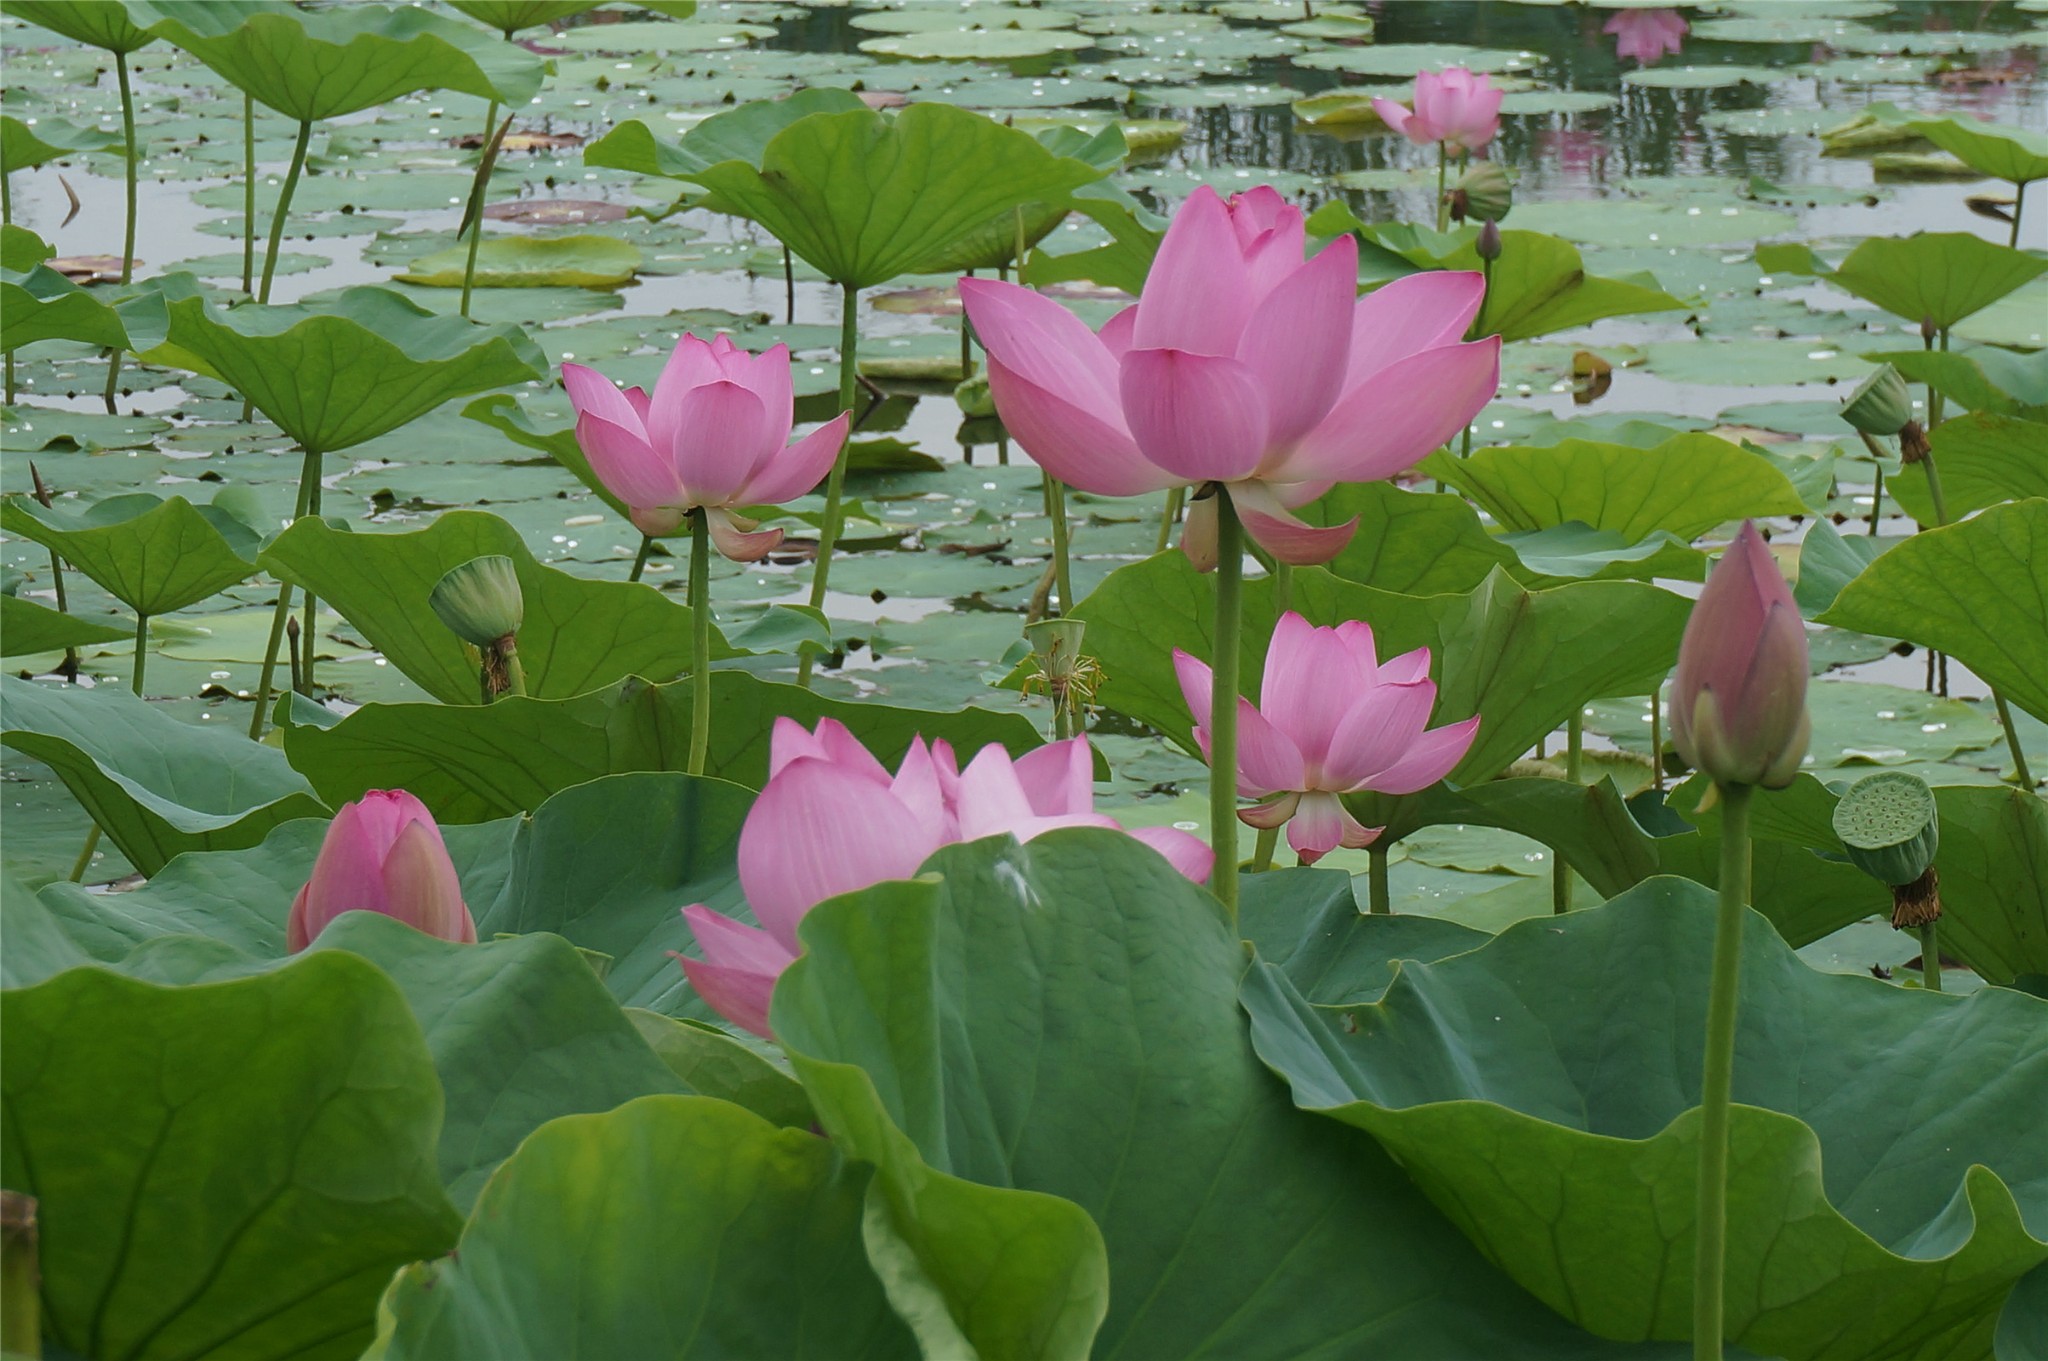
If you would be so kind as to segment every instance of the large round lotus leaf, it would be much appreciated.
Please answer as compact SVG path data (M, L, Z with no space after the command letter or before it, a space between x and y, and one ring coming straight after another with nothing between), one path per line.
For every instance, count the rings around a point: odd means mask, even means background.
M118 132L75 126L55 117L39 116L26 120L8 115L0 117L0 165L11 171L28 169L59 158L110 150L123 144Z
M1622 201L1517 203L1512 220L1517 229L1544 231L1587 244L1627 247L1647 245L1668 246L1714 245L1752 240L1788 231L1796 225L1796 217L1741 201L1678 203L1629 200Z
M1136 103L1156 107L1203 108L1217 107L1250 108L1287 104L1300 98L1300 92L1280 85L1252 83L1234 83L1176 86L1136 86L1130 91Z
M631 56L647 52L710 52L737 48L754 41L774 36L775 30L760 24L736 23L635 21L612 24L596 24L572 28L549 39L549 44L575 51L613 53Z
M1407 78L1421 71L1460 66L1470 70L1491 72L1529 69L1542 60L1538 53L1522 50L1491 49L1450 44L1383 44L1375 46L1343 47L1311 52L1294 59L1296 65L1310 69L1342 71L1367 76Z
M631 244L609 236L581 234L568 236L495 238L479 243L475 259L474 284L486 288L536 288L543 287L616 288L632 280L641 262L641 251ZM468 246L457 246L418 257L395 279L408 284L445 288L463 288L469 257Z
M1290 1083L1297 1103L1374 1132L1487 1255L1565 1315L1611 1338L1679 1340L1689 1335L1701 1048L1716 904L1710 889L1660 877L1602 907L1512 927L1486 947L1433 964L1406 963L1378 1004L1311 1007L1272 965L1248 974L1244 996L1260 1056ZM1730 1340L1763 1354L1793 1358L1896 1357L1900 1347L1980 1349L2011 1283L2048 1257L2048 1144L2031 1136L2032 1114L2048 1101L2048 1002L1998 988L1961 1000L1807 969L1759 916L1745 931L1731 1139L1727 1314Z
M451 6L467 16L502 32L515 32L521 29L556 22L596 8L600 0L450 0Z
M117 53L131 53L155 41L156 34L137 24L127 5L116 0L9 0L7 13L93 47Z

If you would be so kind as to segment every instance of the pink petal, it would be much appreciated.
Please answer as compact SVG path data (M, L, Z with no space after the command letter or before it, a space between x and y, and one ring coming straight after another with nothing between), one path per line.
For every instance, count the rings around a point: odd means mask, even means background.
M764 1038L773 1038L767 1021L774 984L795 956L765 932L738 922L699 904L683 908L683 915L706 958L700 961L677 955L687 977L699 996L725 1018Z
M1176 213L1148 272L1133 330L1134 349L1172 349L1213 356L1233 355L1253 301L1250 280L1228 209L1213 189L1203 185L1195 190Z
M1430 670L1431 653L1427 647L1422 647L1400 655L1379 666L1375 677L1379 684L1397 684L1427 678Z
M1285 204L1270 187L1260 186L1278 207L1248 215L1254 224L1265 223L1246 235L1246 213L1233 212L1233 223L1238 231L1254 309L1262 302L1280 282L1300 269L1303 264L1306 244L1305 220L1299 210ZM1234 205L1247 196L1232 199Z
M1360 685L1368 685L1385 678L1380 676L1376 653L1376 642L1369 624L1363 620L1349 620L1337 626L1336 633L1350 657L1354 672L1360 679ZM1427 653L1425 649L1425 671Z
M1357 240L1346 234L1307 263L1296 266L1255 307L1240 339L1237 355L1258 377L1268 410L1267 446L1286 446L1308 432L1328 413L1342 392L1348 364L1357 275Z
M712 345L687 333L680 337L656 382L645 419L649 442L666 454L672 453L681 432L681 404L688 393L702 384L721 380L723 373Z
M684 494L682 483L668 457L655 451L640 433L587 412L577 416L576 439L599 482L630 507L659 508L679 504Z
M1341 791L1377 786L1372 777L1402 761L1423 733L1436 700L1436 685L1427 678L1402 684L1376 686L1355 697L1332 735L1330 757L1323 771L1322 788Z
M1236 233L1242 250L1249 251L1257 241L1274 233L1288 230L1302 222L1301 211L1291 206L1271 185L1258 185L1246 191L1232 195L1227 202L1233 228Z
M949 797L949 773L922 738L914 739L889 786L891 793L904 805L919 824L940 828L942 839L951 840L958 836L957 819Z
M1305 864L1311 864L1339 846L1356 849L1369 845L1383 829L1365 827L1352 817L1334 793L1311 793L1303 797L1296 816L1288 825L1288 842Z
M1264 452L1269 419L1261 385L1251 368L1237 359L1174 349L1134 349L1124 357L1121 379L1124 412L1139 451L1151 463L1182 479L1232 481L1257 470Z
M748 971L717 966L679 955L678 960L691 987L704 1002L726 1020L764 1039L775 1039L769 1023L769 1012L775 980Z
M1078 737L1048 744L1035 749L1014 762L1014 771L1032 810L1042 816L1093 812L1094 782L1092 753L1087 739Z
M1110 496L1138 495L1178 484L1182 479L1144 459L1118 412L1115 425L1104 422L1051 389L1029 382L992 356L987 367L992 397L1005 427L1035 462L1063 483L1097 495Z
M1133 303L1113 315L1097 334L1100 342L1113 358L1120 362L1123 356L1131 347L1136 324L1138 305ZM1120 401L1117 415L1121 417Z
M843 412L817 429L775 453L752 471L746 483L739 491L739 499L749 505L779 505L811 492L828 475L847 436L851 414Z
M1418 792L1446 777L1466 755L1476 735L1481 719L1476 715L1461 722L1424 732L1417 738L1402 758L1370 778L1367 787L1381 793L1399 795Z
M738 367L742 376L735 379L757 396L769 414L772 423L779 424L785 436L793 423L793 376L788 345L779 343L757 356L747 356L743 350L737 352L748 362Z
M398 837L386 859L383 872L387 898L386 914L440 940L474 944L477 937L473 920L462 898L460 881L436 829L429 823L411 822Z
M1195 884L1206 884L1214 864L1214 850L1200 839L1184 831L1169 827L1128 828L1128 834L1163 855L1177 872Z
M841 722L829 717L820 718L815 732L807 731L793 718L778 717L771 730L770 778L793 760L810 757L824 760L885 787L892 781L889 772Z
M789 950L798 950L797 925L809 910L824 899L884 881L911 876L942 840L940 827L916 821L908 808L865 776L817 759L800 759L784 767L761 791L743 826L738 847L738 872L748 903L764 927Z
M383 873L383 863L396 835L388 840L360 813L361 804L344 806L330 824L302 893L305 903L304 920L307 940L315 939L328 922L345 911L362 910L391 914Z
M1408 137L1412 141L1424 143L1435 139L1427 137L1419 137L1410 129L1415 116L1410 108L1394 100L1381 96L1375 96L1371 101L1375 111L1389 128Z
M672 449L676 468L691 504L711 506L734 504L756 468L771 459L782 447L789 431L786 425L778 429L773 416L758 396L734 381L723 379L697 386L685 394L677 408L678 429Z
M1349 356L1343 387L1347 393L1363 384L1368 378L1412 354L1461 341L1484 301L1484 276L1474 271L1432 271L1417 272L1389 283L1356 301L1352 311Z
M1304 763L1307 780L1296 788L1325 787L1317 777L1331 752L1331 740L1360 694L1353 658L1333 628L1316 628L1291 611L1279 620L1267 655L1260 696L1260 711L1295 742Z
M1306 524L1283 507L1271 487L1259 482L1233 482L1226 489L1247 532L1253 540L1279 560L1296 566L1324 564L1342 552L1356 530L1357 516L1339 526L1319 527Z
M1020 841L1039 816L1005 749L995 743L984 747L960 774L957 794L960 835L965 841L1006 833L1018 835Z
M646 536L656 538L664 537L674 533L680 526L686 514L686 509L679 505L674 505L648 508L628 505L629 520Z
M310 882L301 888L295 896L288 914L287 927L287 952L295 954L307 948L317 936L319 928L324 925L325 921L315 924L311 919L309 905Z
M975 333L991 359L1034 386L1054 393L1101 424L1115 430L1122 426L1115 356L1086 324L1060 303L1034 290L1001 281L964 278L959 282L960 296Z
M1365 481L1391 476L1421 459L1463 428L1494 395L1499 383L1499 336L1491 336L1475 342L1445 346L1415 354L1388 367L1363 386L1351 390L1321 424L1300 442L1280 472L1296 480L1326 477L1339 481Z
M1214 495L1188 502L1179 547L1198 574L1215 570L1220 556L1220 509Z
M682 909L682 914L707 961L719 965L750 970L774 977L797 957L766 931L745 924L698 903Z
M563 366L563 383L573 406L579 414L587 412L624 429L638 433L642 428L641 415L627 394L622 392L608 379L588 367L566 362Z
M1194 718L1198 740L1206 751L1212 710L1213 688L1213 673L1210 666L1176 647L1171 654L1177 678L1185 701Z
M1306 787L1305 764L1300 750L1292 738L1271 722L1247 699L1240 697L1238 703L1238 792L1248 797L1261 798L1273 792L1299 790Z
M780 545L784 537L782 528L752 529L753 521L743 520L724 508L715 506L705 508L705 522L714 547L719 554L731 561L743 563L757 562Z
M632 409L640 424L640 428L644 430L646 418L650 408L651 400L645 389L637 386L623 389L623 393Z
M1276 828L1284 824L1294 816L1303 795L1301 791L1289 791L1267 802L1238 809L1239 820L1246 824L1262 830Z

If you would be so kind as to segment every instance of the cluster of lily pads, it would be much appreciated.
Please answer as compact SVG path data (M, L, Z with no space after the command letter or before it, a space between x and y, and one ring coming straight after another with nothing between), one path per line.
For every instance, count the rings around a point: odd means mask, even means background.
M1539 420L1506 397L1525 376L1597 401L1644 353L1598 324L1748 314L1695 285L1676 247L1650 272L1591 259L1603 232L1715 234L1677 205L1622 199L1613 222L1571 225L1530 200L1504 124L1563 109L1524 78L1541 54L1379 42L1400 9L1254 0L1217 6L913 4L855 14L858 48L902 90L863 80L752 98L735 67L680 73L721 94L674 122L641 81L648 55L744 46L793 16L774 6L450 0L451 10L271 0L5 0L9 67L104 52L120 95L120 133L8 97L0 175L113 157L124 177L123 255L87 268L10 219L0 230L9 538L0 699L11 786L59 789L83 835L68 877L17 851L0 860L0 1340L9 1356L757 1356L2048 1357L2048 371L2037 317L2048 254L2021 247L2048 139L1967 116L1867 99L1830 130L1843 152L1947 156L2010 197L1976 196L2001 238L1951 231L1759 244L1738 258L1759 299L1789 278L1887 319L1867 324L1851 368L1797 338L1652 340L1652 369L1754 344L1756 365L1854 379L1793 413ZM1244 182L1160 189L1133 176L1185 124L999 101L1098 44L1088 83L1219 60L1414 79L1317 93L1281 90L1315 135L1363 136L1399 166L1359 171L1425 205L1401 221L1360 195ZM418 203L449 222L378 238L397 275L271 301L293 241L348 233L350 116L449 94L483 102ZM146 275L138 115L173 76L210 90L238 257ZM1588 16L1642 89L1717 87L1660 66L1702 36L1907 53L1864 4L1613 6ZM541 299L604 295L726 234L764 303L753 315L710 308L553 326ZM144 425L155 454L227 429L242 445L204 501L129 481L91 498L150 393L188 393L194 426ZM562 134L521 126L566 91L607 98L578 175L625 175L649 198L634 218L511 167ZM956 642L887 646L913 552L946 554ZM458 502L352 495L353 475L442 440L464 463ZM982 436L945 468L893 438L905 417L892 383L953 403ZM1427 910L1454 868L1488 856L1534 856L1505 912ZM1845 932L1885 931L1912 967L1836 971L1817 952ZM1877 691L1931 741L1892 752L1839 695ZM549 545L489 506L519 484L569 507ZM1832 666L1925 658L1927 692L1816 677ZM937 701L913 664L964 659L985 687ZM954 322L863 331L863 304L958 311ZM291 129L273 191L256 148ZM196 696L162 692L228 647Z

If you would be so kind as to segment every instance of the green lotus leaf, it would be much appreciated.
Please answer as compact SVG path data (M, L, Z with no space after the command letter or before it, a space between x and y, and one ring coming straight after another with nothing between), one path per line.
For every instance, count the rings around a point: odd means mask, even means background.
M2048 585L2043 585L2042 564L2048 561L2048 499L2036 498L1992 507L1966 521L1912 536L1886 552L1845 588L1818 621L1887 638L1902 638L1949 653L2027 712L2048 722Z
M1304 1119L1256 1066L1235 999L1243 949L1213 900L1132 839L1102 829L1056 830L1023 846L998 838L940 850L917 881L888 884L821 904L800 927L807 952L780 979L770 1018L834 1143L878 1166L869 1242L894 1299L932 1355L1303 1357L1309 1355L1596 1356L1601 1349L1504 1281L1423 1202L1404 1174L1369 1141ZM1043 1211L1042 1237L1005 1241L1002 1225L972 1214L977 1194L993 1213ZM1059 1208L1087 1214L1066 1241L1055 1239ZM939 1179L958 1196L954 1205L936 1203ZM873 1251L885 1227L895 1239L886 1255ZM1366 1242L1376 1246L1368 1268L1356 1252Z
M151 875L181 851L253 846L276 824L325 811L309 785L274 748L253 743L222 725L205 726L177 721L117 686L51 687L12 677L0 677L0 743L50 765L90 816L138 870Z
M673 144L662 141L644 120L625 120L584 148L584 164L643 174L690 180L713 165L736 160L760 169L770 140L793 123L814 113L859 112L867 107L854 91L828 86L796 91L785 98L753 101L702 119Z
M2025 416L2038 421L2048 408L2048 353L2030 355L1994 346L1980 346L1966 352L1915 350L1866 353L1863 357L1873 362L1890 363L1907 379L1928 384L1968 412Z
M29 169L55 159L86 153L111 150L124 144L120 133L73 125L62 119L38 113L33 124L10 115L0 115L0 174Z
M1758 247L1757 263L1769 274L1794 273L1820 277L1914 325L1926 321L1945 331L2048 271L2048 261L1965 232L1920 232L1908 237L1873 237L1864 240L1833 270L1807 245L1794 243Z
M293 722L285 731L286 753L317 789L345 802L372 788L402 787L416 794L443 821L474 822L533 808L557 790L611 773L681 769L688 751L691 708L689 680L653 685L636 677L568 700L508 696L489 706L370 703L329 728ZM776 717L790 717L808 727L826 715L839 720L892 767L915 736L946 739L962 754L994 741L1019 754L1041 744L1036 728L1022 715L972 708L940 713L825 698L791 684L763 681L741 671L712 671L714 724L706 771L755 788L766 780L769 732Z
M1328 571L1347 580L1383 590L1419 596L1474 590L1496 567L1514 567L1516 554L1490 534L1469 502L1457 495L1404 490L1386 481L1342 484L1296 513L1307 522L1322 526L1340 525L1357 516L1360 526L1342 551L1326 565Z
M96 290L86 290L56 270L39 263L21 272L8 269L0 275L0 349L8 353L40 340L70 340L108 348L146 350L162 343L168 326L165 295L155 281L109 301Z
M1020 239L1024 256L1063 222L1075 204L1075 196L1064 196L1056 201L1025 204L1011 209L910 268L911 273L954 274L1011 267L1020 257ZM1036 140L1052 154L1092 165L1105 177L1120 168L1128 151L1118 125L1110 122L1092 135L1072 126L1059 126L1035 132ZM1130 212L1142 211L1134 199L1111 184L1097 183L1082 186L1076 193L1118 201Z
M2048 918L2048 804L2033 793L2007 787L1943 786L1934 790L1941 813L1941 846L1936 862L1944 911L1940 923L1939 948L1991 982L2010 986L2025 976L2048 976L2048 934L2041 926Z
M0 656L22 656L123 641L133 637L133 625L115 626L96 618L65 613L14 595L0 595Z
M731 1357L831 1358L902 1357L914 1351L910 1336L891 1310L863 1248L863 1208L870 1173L807 1131L780 1129L730 1104L698 1097L649 1096L608 1112L557 1120L530 1138L488 1184L454 1254L408 1268L393 1281L379 1310L379 1338L366 1355L383 1361L534 1356L568 1359Z
M1376 1000L1395 977L1401 960L1431 962L1480 947L1492 938L1488 933L1447 920L1417 915L1384 915L1368 921L1359 908L1349 872L1327 869L1293 868L1246 876L1241 880L1238 929L1263 962L1281 969L1301 996L1314 1003L1347 1003Z
M518 645L529 696L564 700L637 676L669 680L692 665L691 610L649 585L584 578L536 561L518 530L500 517L482 511L451 511L422 528L401 533L351 533L309 516L293 524L263 551L261 564L280 579L307 590L344 616L373 648L423 689L446 704L473 705L480 701L477 661L431 609L429 595L446 572L480 556L501 555L514 560L525 604ZM713 626L713 658L737 655Z
M704 1022L674 1018L654 1011L634 1008L625 1013L651 1048L693 1092L734 1103L777 1125L808 1131L818 1122L807 1097L779 1054L751 1037L742 1038Z
M597 8L601 0L449 0L452 7L471 18L508 36L522 29L553 23Z
M282 8L259 0L151 0L147 9L157 17L148 30L186 51L261 104L300 121L319 121L374 107L415 91L448 89L511 105L524 105L540 88L545 64L523 48L488 37L463 24L421 8L362 3L315 11Z
M575 287L601 289L620 287L631 281L643 262L640 248L618 238L588 234L566 236L497 238L481 241L476 254L473 286L485 288ZM423 255L394 277L399 282L430 287L462 288L470 251L466 244Z
M1868 105L1863 112L1902 126L1948 152L1982 174L2023 185L2048 176L2048 137L2024 128L1987 123L1972 116L1957 114L1939 116L1903 111L1886 102Z
M2041 455L2048 446L2048 424L1980 411L1942 422L1928 436L1943 489L1945 510L1952 520L2007 501L2048 497L2048 459ZM1919 524L1932 525L1936 521L1924 469L1909 468L1886 480L1886 490Z
M1678 1340L1689 1336L1700 1058L1716 906L1712 892L1685 880L1655 879L1603 907L1513 926L1487 946L1434 963L1405 962L1378 1003L1314 1007L1269 963L1247 974L1243 996L1259 1055L1290 1084L1297 1104L1372 1132L1490 1258L1564 1315L1609 1338ZM1731 1132L1727 1306L1729 1339L1761 1354L1791 1358L1985 1354L2001 1302L2014 1281L2048 1256L2048 1146L2023 1132L2048 1094L2048 1003L2002 988L1959 999L1809 969L1754 916L1745 937Z
M196 370L230 384L307 452L326 453L344 449L397 428L453 398L541 377L550 368L544 355L522 329L511 325L479 326L459 317L437 316L386 288L350 287L325 304L247 305L222 312L194 296L171 303L169 340L144 359Z
M220 507L138 492L109 498L75 512L67 505L47 508L22 494L0 500L0 530L46 545L134 611L157 616L192 605L250 577L256 570L257 533Z
M87 45L114 53L127 54L154 42L157 36L145 28L150 16L137 13L128 0L8 0L3 9L7 15L20 18Z
M266 975L195 987L161 987L83 968L0 998L4 1018L5 1184L39 1200L43 1322L49 1341L74 1355L159 1359L208 1354L341 1360L356 1357L370 1339L376 1298L397 1268L453 1247L462 1220L442 1192L434 1167L443 1101L420 1031L394 985L371 964L344 951L323 951Z
M1134 294L1139 293L1164 235L1166 222L1112 185L1094 183L1073 192L1070 208L1091 219L1111 235L1110 243L1080 251L1058 254L1035 251L1028 256L1020 277L1032 287L1083 279Z
M1805 617L1816 618L1830 607L1848 583L1857 577L1878 555L1892 547L1899 540L1858 533L1844 536L1824 516L1814 519L1800 543L1795 599ZM1891 481L1886 490L1896 497L1900 483L1912 481L1914 474Z
M499 431L516 443L546 454L567 469L590 491L624 520L630 520L629 508L607 488L592 469L577 440L573 425L548 432L540 430L514 395L500 393L475 399L463 408L462 415Z

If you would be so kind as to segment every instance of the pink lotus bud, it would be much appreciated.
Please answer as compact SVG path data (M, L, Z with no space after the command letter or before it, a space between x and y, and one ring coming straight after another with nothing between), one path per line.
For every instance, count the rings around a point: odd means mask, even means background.
M372 911L395 918L424 933L450 942L475 943L475 924L463 900L460 883L434 819L416 797L401 791L372 791L338 811L321 846L310 878L293 901L287 927L287 948L294 953L308 946L335 917L350 910Z
M1792 782L1806 753L1811 727L1805 700L1810 668L1804 624L1781 572L1752 521L1748 522L1714 568L1688 622L1680 649L1671 702L1672 742L1689 762L1723 786L1736 784L1783 788Z

